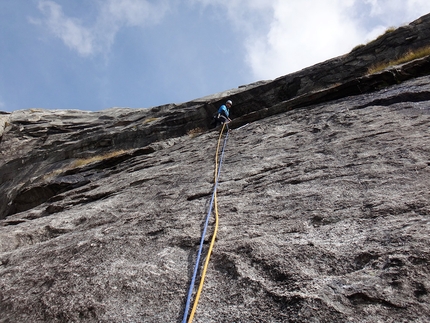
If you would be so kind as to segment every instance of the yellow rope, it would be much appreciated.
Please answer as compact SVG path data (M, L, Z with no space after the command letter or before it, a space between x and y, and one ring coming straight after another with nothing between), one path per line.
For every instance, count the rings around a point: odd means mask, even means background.
M196 310L203 286L205 278L208 265L212 251L215 241L218 229L218 216L217 197L216 190L214 193L214 198L215 220L215 226L214 231L205 262L202 272L200 283L196 294L192 310L187 323L191 323L193 319ZM225 124L224 123L219 136L218 142L215 159L215 168L214 183L217 179L218 169L218 159L219 149L223 131L224 131Z

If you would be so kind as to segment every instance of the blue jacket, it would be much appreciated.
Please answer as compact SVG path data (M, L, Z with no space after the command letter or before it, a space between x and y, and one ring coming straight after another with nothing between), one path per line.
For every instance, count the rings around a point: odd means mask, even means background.
M229 116L229 110L225 105L221 105L221 106L218 111L219 114L223 115L228 118Z

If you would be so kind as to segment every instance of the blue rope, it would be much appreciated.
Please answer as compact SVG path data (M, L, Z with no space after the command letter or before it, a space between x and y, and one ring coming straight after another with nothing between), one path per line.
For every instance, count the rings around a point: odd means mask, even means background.
M186 323L190 306L192 294L194 289L195 282L199 266L205 237L211 213L212 212L214 199L218 184L219 176L220 176L223 157L226 144L228 137L229 132L227 131L224 141L221 154L218 171L214 185L214 187L211 199L208 213L206 217L205 225L202 233L199 250L198 252L193 274L188 293L184 314L183 318L182 323Z

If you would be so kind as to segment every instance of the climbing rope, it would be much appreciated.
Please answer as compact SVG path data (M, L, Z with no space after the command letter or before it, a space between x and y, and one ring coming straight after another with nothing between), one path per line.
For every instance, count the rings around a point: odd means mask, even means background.
M218 159L221 139L225 127L224 123L219 136L216 152L215 159L214 183L214 187L212 196L202 235L201 238L200 245L189 290L182 323L191 323L193 319L196 310L203 286L205 277L211 254L216 238L218 227L218 218L217 195L217 188L226 144L229 132L227 131L222 148L221 157ZM200 260L203 248L204 240L206 233L210 216L213 208L215 209L215 226L214 231L205 262L200 280L200 282L194 301L193 307L189 317L188 318L188 313L191 301L191 299L197 274L199 268Z

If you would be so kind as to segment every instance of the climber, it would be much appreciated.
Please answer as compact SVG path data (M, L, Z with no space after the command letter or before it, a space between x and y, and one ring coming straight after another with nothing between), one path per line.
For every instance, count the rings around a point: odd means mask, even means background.
M230 109L232 106L232 102L231 100L227 100L225 104L221 105L216 115L214 115L214 119L212 123L215 127L221 124L228 123L231 121L230 116L229 118L230 113Z

